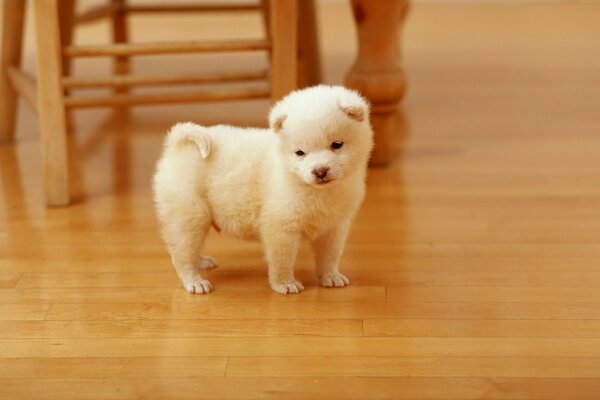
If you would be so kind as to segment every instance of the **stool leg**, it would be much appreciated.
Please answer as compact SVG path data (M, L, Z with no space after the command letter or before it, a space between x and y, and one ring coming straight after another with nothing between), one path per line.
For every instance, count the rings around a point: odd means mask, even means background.
M59 22L61 46L66 47L71 45L73 41L73 36L75 13L76 0L61 0L59 10ZM71 73L71 57L62 57L62 66L63 76L69 76Z
M124 8L126 5L126 0L111 0L115 10L112 14L112 27L113 43L128 43L128 36L127 17ZM130 70L130 62L129 57L114 57L113 71L115 75L121 75L128 74ZM115 88L115 93L124 93L128 91L128 88L120 87Z
M0 71L0 142L9 142L14 140L17 110L17 101L18 97L9 80L8 75L8 67L11 66L19 67L21 59L25 5L25 0L4 0L2 34L2 51Z
M58 7L58 0L35 0L34 5L37 42L38 94L44 175L46 202L50 207L69 204L68 172L65 109L63 89L61 83L62 67Z
M303 88L319 84L321 81L321 67L318 32L315 4L315 0L299 0L298 30L298 38L302 38L298 43L298 87Z
M76 4L77 0L60 0L60 6L58 11L59 15L60 39L62 48L72 45L74 32L76 12ZM65 77L72 75L72 58L64 56L62 58L62 76ZM67 132L72 132L74 124L74 116L72 110L67 110L66 115ZM66 88L63 92L65 96L68 96L70 91Z
M271 98L273 102L277 101L293 90L297 88L297 48L298 0L271 0L270 8L271 16L271 44L272 48L271 61Z

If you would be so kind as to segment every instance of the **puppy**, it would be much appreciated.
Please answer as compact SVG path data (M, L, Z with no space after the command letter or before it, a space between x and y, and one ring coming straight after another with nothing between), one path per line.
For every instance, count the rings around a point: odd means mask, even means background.
M268 264L269 281L273 290L281 294L298 293L305 288L294 276L294 266L301 238L309 240L314 251L317 275L321 285L327 287L342 287L349 284L348 278L339 272L339 263L351 222L364 197L367 163L373 144L373 134L369 121L369 104L357 93L341 87L322 85L292 92L273 107L269 116L270 129L239 128L225 125L204 127L190 123L177 123L167 135L162 156L158 163L154 177L154 198L163 236L182 284L189 293L208 293L213 289L212 284L201 276L201 271L216 266L214 259L202 255L203 242L211 226L242 239L257 239L263 242Z

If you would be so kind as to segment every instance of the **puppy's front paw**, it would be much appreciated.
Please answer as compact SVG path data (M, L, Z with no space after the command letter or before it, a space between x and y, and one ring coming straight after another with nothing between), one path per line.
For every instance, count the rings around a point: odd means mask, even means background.
M200 278L196 278L184 284L186 291L192 294L206 294L210 293L213 289L212 284L207 280Z
M208 257L202 256L197 266L199 270L207 270L212 269L217 267L217 263L212 257Z
M324 274L319 278L321 286L328 287L328 288L335 287L343 287L349 285L350 281L346 276L337 271L332 272L328 272Z
M279 284L271 284L272 289L278 293L283 294L295 294L299 293L304 290L304 288L302 284L298 281L292 281L294 282Z

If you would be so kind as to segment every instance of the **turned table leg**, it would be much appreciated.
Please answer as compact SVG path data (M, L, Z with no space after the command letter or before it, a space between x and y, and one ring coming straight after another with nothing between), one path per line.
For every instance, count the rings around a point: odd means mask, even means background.
M346 86L357 90L369 99L372 107L371 120L375 133L375 147L371 160L371 165L386 165L391 161L396 140L399 135L397 123L397 112L399 103L406 91L406 80L400 64L399 35L399 29L406 13L409 0L351 0L358 36L358 55L346 78Z

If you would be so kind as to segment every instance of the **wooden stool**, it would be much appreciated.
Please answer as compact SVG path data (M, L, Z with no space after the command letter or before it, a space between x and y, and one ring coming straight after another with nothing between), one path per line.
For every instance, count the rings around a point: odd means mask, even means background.
M177 5L166 2L161 5L128 5L125 0L111 0L109 4L89 11L79 16L75 15L75 0L37 0L33 1L37 41L37 88L35 80L20 69L26 0L4 0L2 59L0 82L0 142L12 141L14 137L17 99L21 95L40 116L46 202L50 207L69 204L68 166L66 132L66 111L74 108L243 99L270 98L275 101L297 87L299 66L302 71L300 78L302 85L315 83L318 78L318 65L313 5L311 1L285 0L264 0L258 4L192 5ZM126 14L136 12L199 11L245 11L253 9L264 12L268 34L265 39L210 42L195 41L150 43L127 43ZM271 68L269 72L252 72L197 74L189 76L137 76L129 73L128 57L137 55L221 52L237 52L242 51L270 51ZM73 46L71 42L73 24L104 16L112 16L114 44L86 46ZM165 93L129 93L127 89L134 86L260 80L270 80L270 88L231 88ZM80 78L69 76L70 60L77 57L91 57L106 56L115 58L114 75L104 78ZM79 97L68 95L68 89L84 87L114 87L116 92L108 95ZM300 46L300 62L297 37L299 6L303 12L304 26L312 24L312 35L308 32L309 40Z

